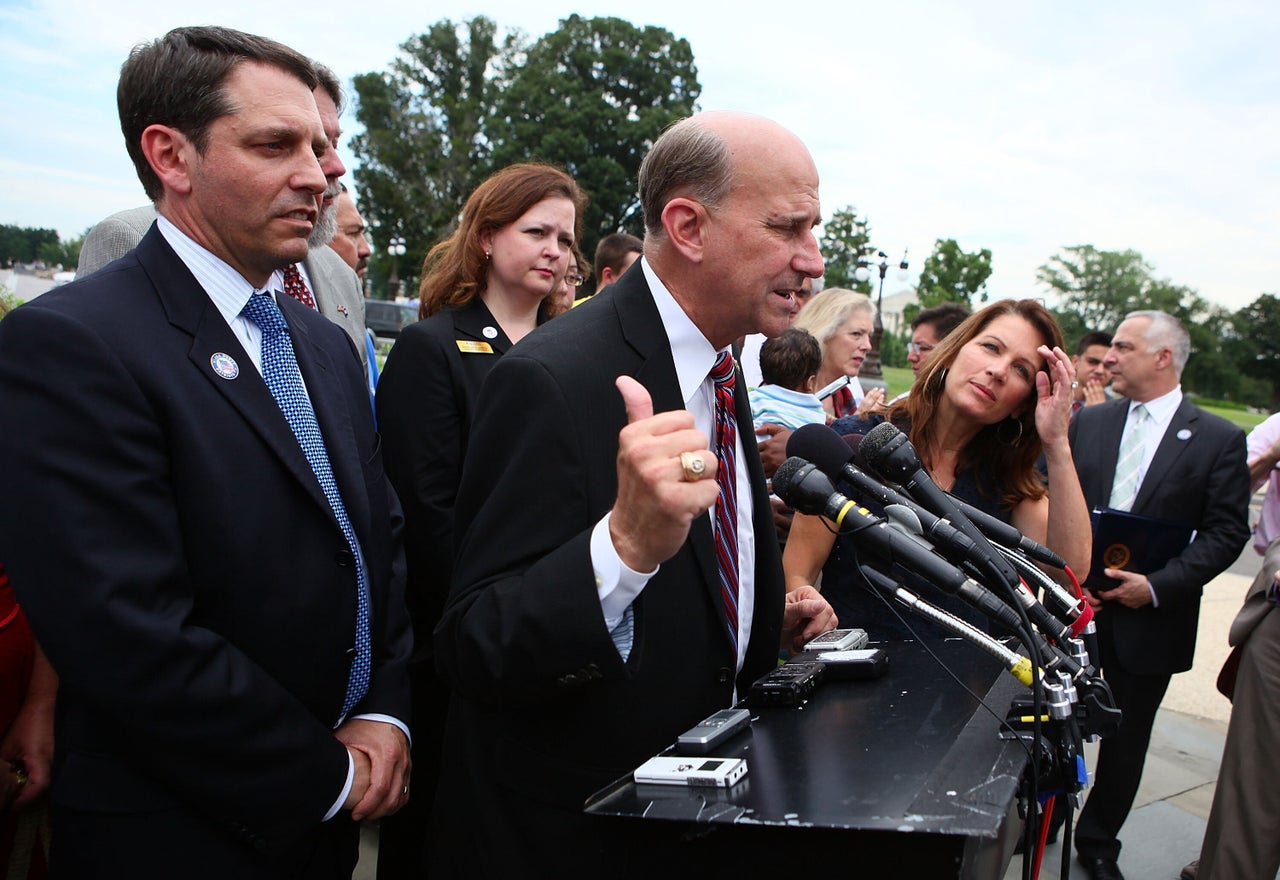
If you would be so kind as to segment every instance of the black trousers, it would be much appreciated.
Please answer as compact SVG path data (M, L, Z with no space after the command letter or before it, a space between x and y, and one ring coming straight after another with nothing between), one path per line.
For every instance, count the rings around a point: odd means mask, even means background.
M1117 860L1121 849L1118 834L1130 811L1139 787L1156 713L1171 680L1171 674L1143 675L1129 671L1117 660L1110 628L1099 625L1099 638L1103 678L1111 687L1117 707L1123 712L1119 733L1101 740L1094 785L1089 793L1074 834L1077 851L1082 858Z

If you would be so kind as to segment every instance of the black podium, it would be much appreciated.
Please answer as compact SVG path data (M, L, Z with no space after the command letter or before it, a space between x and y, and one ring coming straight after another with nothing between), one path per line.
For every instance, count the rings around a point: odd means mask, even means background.
M653 843L638 856L651 855L654 875L760 876L776 870L783 876L821 876L836 869L857 877L1001 878L1022 824L1016 819L1016 793L1028 755L1020 744L999 738L997 720L946 673L919 642L881 644L891 658L886 676L873 681L827 681L803 707L754 709L752 727L716 751L716 757L745 757L749 770L746 778L729 790L636 784L626 777L591 797L586 812L642 825L634 829ZM1002 671L997 662L965 641L947 640L928 645L947 667L1001 717L1022 686Z

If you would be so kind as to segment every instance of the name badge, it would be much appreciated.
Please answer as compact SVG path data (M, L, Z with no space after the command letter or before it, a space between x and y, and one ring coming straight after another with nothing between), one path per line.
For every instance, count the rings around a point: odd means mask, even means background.
M457 340L456 343L459 351L463 353L473 353L490 354L494 353L492 346L487 342L468 340Z

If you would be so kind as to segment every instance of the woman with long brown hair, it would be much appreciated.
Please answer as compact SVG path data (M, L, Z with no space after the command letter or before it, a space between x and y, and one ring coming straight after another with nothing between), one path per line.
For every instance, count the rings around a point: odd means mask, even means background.
M970 504L1012 524L1030 538L1055 550L1082 580L1088 572L1091 549L1090 521L1067 438L1073 373L1056 320L1037 300L999 300L969 317L936 347L909 395L891 407L886 418L907 432L933 482ZM869 595L856 572L856 552L851 541L837 538L823 518L796 514L783 556L789 591L823 576L822 593L832 604L844 625L866 628L873 638L911 637L879 598ZM862 432L880 419L839 421L833 426L844 433ZM934 603L977 623L984 623L968 607L944 600ZM916 632L938 632L922 621L910 621ZM1043 453L1048 481L1036 465Z
M573 179L558 168L537 164L517 164L497 172L479 185L465 204L457 230L430 250L422 266L420 322L405 327L387 359L375 395L385 468L405 511L406 596L415 631L413 673L413 793L409 808L383 822L379 858L403 865L424 865L423 839L437 775L447 692L434 675L432 634L448 594L452 572L454 507L472 419L483 382L498 359L548 317L545 300L561 284L579 235L586 198Z

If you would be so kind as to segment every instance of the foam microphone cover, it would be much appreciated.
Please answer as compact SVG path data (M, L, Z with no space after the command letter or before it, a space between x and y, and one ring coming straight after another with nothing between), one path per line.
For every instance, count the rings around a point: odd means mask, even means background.
M851 457L850 448L835 431L824 425L816 424L809 424L797 428L792 434L787 443L787 452L789 456L797 456L811 462L820 470L833 480L839 479L843 468Z

